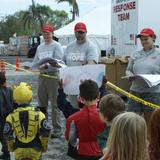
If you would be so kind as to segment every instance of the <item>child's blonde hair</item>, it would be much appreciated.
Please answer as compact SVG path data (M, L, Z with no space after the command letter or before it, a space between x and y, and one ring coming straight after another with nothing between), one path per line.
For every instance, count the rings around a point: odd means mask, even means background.
M110 159L113 160L148 160L147 143L147 129L146 124L144 119L138 115L134 113L128 112L120 114L113 120L113 121L110 132L108 142L107 154Z

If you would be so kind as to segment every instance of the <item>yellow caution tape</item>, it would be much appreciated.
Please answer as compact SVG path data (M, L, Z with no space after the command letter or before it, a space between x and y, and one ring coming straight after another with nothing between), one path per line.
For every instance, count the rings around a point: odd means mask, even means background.
M160 108L160 106L157 105L144 100L132 94L127 92L124 90L120 88L108 81L106 84L108 86L118 92L135 101L150 107L155 108L153 109ZM33 71L20 68L21 71L26 71L24 72L32 73L36 75L40 75L40 73L38 72L33 72ZM58 77L56 76L49 75L45 74L41 74L42 76L50 78L58 79ZM16 66L6 62L4 63L16 69Z
M110 87L120 93L133 100L140 103L153 108L155 109L160 108L160 106L157 105L144 100L132 94L127 92L120 88L110 82L107 82L106 85Z
M45 74L39 74L41 73L36 71L35 73L35 71L27 70L22 68L19 68L19 70L30 73L37 75L40 75L46 77L55 79L59 79L58 76L49 75ZM14 68L15 70L16 68L16 66L12 64L5 62L5 64Z

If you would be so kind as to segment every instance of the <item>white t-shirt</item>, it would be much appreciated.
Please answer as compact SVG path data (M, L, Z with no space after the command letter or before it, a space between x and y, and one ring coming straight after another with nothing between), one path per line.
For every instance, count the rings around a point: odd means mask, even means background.
M94 61L98 63L99 57L98 50L97 48L91 41L87 40L84 43L80 44L79 44L75 41L71 42L67 47L65 51L64 59L65 63L69 66L77 66L82 65L87 63L87 61Z
M33 67L38 65L39 62L46 58L53 58L61 60L63 59L63 49L61 45L59 45L61 44L55 41L52 41L52 42L48 44L42 43L42 44L38 46L34 60L33 59L32 65ZM51 65L48 69L44 70L43 69L43 73L46 73L54 71L58 71L58 69L54 67L51 67Z

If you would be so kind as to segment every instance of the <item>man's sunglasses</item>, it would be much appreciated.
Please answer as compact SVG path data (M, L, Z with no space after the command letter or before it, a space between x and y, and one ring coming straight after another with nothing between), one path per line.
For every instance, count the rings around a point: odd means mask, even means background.
M77 31L76 34L85 34L87 32Z

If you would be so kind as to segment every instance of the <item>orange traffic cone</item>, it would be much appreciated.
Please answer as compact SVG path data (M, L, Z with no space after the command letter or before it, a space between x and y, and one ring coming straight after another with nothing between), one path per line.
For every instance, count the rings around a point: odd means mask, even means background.
M6 73L5 64L5 63L4 59L0 59L0 72Z
M18 55L16 58L16 71L19 71L20 69L20 61Z

